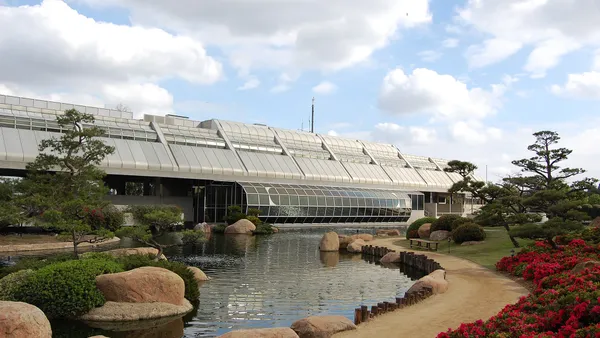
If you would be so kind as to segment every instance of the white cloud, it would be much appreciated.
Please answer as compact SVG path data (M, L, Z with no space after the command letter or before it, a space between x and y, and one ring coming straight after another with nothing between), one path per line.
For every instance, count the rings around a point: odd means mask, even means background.
M600 71L600 49L597 49L594 54L593 62L592 66L592 70Z
M327 135L332 136L339 136L338 132L337 132L334 130L329 130L327 133Z
M245 82L242 86L238 87L238 90L248 90L256 88L260 85L260 81L256 78L255 77L251 77L250 79Z
M375 125L375 130L373 133L372 138L376 140L382 140L387 143L395 143L403 146L413 144L426 145L430 145L435 143L437 136L436 130L429 128L412 126L408 127L403 126L393 123L386 122Z
M569 97L585 99L600 99L600 72L591 71L589 72L574 74L569 74L567 81L563 86L555 85L551 86L551 90L554 94Z
M382 110L396 114L404 114L417 113L428 114L438 119L447 119L453 121L459 119L479 119L493 114L501 104L501 98L507 88L515 80L507 76L502 84L493 85L490 91L479 88L468 88L466 84L449 75L442 75L432 70L421 68L414 69L412 74L406 74L399 68L388 73L384 79L379 98L379 106Z
M121 7L130 10L133 23L167 28L168 30L197 37L208 44L218 46L236 61L233 63L248 70L258 67L274 67L335 70L345 68L367 60L374 51L384 47L404 29L408 29L432 22L428 0L377 0L366 2L362 0L296 1L255 0L251 1L211 1L179 0L175 2L137 0L70 0L76 2L83 2L93 6Z
M336 91L337 90L337 86L336 85L332 83L327 81L323 81L317 85L312 88L312 91L317 94L320 94L325 95L330 94Z
M173 101L171 94L157 84L162 79L178 78L196 84L211 84L222 78L222 65L208 55L202 44L188 37L176 36L156 28L134 27L96 21L80 14L60 0L44 0L40 5L32 6L8 7L0 6L0 54L2 58L0 65L0 83L18 93L27 92L36 97L61 97L82 105L90 101L114 103L118 101L132 108L136 113L151 112L170 112ZM88 93L94 93L92 101Z
M271 88L271 92L275 93L279 93L287 91L290 89L292 83L294 83L298 78L298 74L282 73L278 78L277 83L278 81L278 84Z
M469 67L474 68L479 68L484 67L502 60L514 54L522 47L521 43L508 40L499 39L490 39L485 41L480 45L473 45L468 47L466 53L469 63Z
M541 77L545 75L546 70L554 67L559 63L562 56L586 46L600 46L600 27L596 24L600 15L600 7L597 0L560 1L552 0L468 0L466 5L458 11L458 19L465 26L472 28L489 37L480 44L470 47L468 55L470 67L481 67L501 61L514 54L525 46L533 48L524 69L531 73L533 77Z
M459 44L459 40L455 38L447 38L442 42L442 46L445 48L456 48Z
M491 140L500 140L502 137L502 129L491 127L485 127L482 122L470 120L472 121L459 121L450 125L449 127L452 138L457 141L467 144L484 144Z
M421 59L422 61L427 62L433 62L437 60L442 57L443 54L441 52L433 50L426 50L418 53L418 55Z

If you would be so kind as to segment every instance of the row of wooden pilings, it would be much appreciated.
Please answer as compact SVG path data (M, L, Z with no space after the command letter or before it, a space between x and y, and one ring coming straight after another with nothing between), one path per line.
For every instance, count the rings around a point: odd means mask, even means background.
M421 290L413 292L405 293L404 297L396 297L395 302L382 302L370 307L363 305L355 310L354 323L359 324L367 321L381 314L401 309L407 306L413 305L427 298L433 294L432 287L424 286ZM415 254L414 252L407 252L403 251L399 253L400 255L400 263L420 270L428 274L439 269L443 269L440 264L424 255ZM386 247L366 245L361 248L363 254L380 258L391 252L396 252Z

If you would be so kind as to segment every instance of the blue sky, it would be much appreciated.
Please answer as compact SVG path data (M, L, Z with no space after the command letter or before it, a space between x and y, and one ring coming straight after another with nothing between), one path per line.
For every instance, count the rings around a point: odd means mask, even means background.
M138 117L145 113L156 114L176 113L198 119L220 118L246 122L257 122L290 129L308 128L312 96L316 97L316 132L396 144L404 152L427 156L466 159L488 169L491 180L515 171L509 161L527 155L525 148L532 141L531 132L543 129L557 130L563 136L563 144L575 150L569 165L587 168L590 176L599 177L597 144L600 134L596 125L600 103L600 27L596 24L600 9L595 0L565 1L527 0L379 0L281 1L253 0L193 1L95 0L0 0L0 93L103 106L128 105Z

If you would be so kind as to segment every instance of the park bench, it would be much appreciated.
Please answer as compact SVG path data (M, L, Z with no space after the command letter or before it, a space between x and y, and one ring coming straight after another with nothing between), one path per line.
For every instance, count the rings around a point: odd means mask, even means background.
M413 248L413 244L414 245L418 248L424 248L431 251L437 251L439 242L435 241L425 240L412 238L414 239L410 239L410 248Z

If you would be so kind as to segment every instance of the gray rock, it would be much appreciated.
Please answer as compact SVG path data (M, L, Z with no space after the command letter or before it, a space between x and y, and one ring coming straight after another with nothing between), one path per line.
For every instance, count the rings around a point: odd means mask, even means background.
M437 230L439 231L435 231L431 232L429 239L433 241L442 241L446 240L450 237L450 233L449 231L441 230Z

